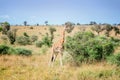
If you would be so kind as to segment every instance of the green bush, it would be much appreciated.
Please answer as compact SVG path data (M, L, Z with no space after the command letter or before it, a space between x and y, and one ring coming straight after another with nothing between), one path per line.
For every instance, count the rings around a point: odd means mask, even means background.
M31 44L31 42L29 38L30 37L21 36L19 37L17 37L16 42L21 45L27 45Z
M102 26L100 25L96 25L98 24L95 25L91 28L92 30L97 32L99 36L99 33L103 31L104 30Z
M43 45L40 50L39 52L42 56L42 54L46 54L49 48L48 46Z
M0 25L0 33L2 31L2 27Z
M118 65L116 66L120 66L120 53L116 53L118 54L112 55L111 56L107 58L108 63Z
M49 31L51 36L51 40L52 42L54 38L54 34L53 33L57 30L55 28L51 27L50 26Z
M16 51L18 55L23 55L27 56L32 55L32 51L25 49L21 48L17 48Z
M6 55L6 54L10 55L14 54L15 55L23 55L27 56L32 55L32 51L26 49L20 48L15 49L15 48L10 47L6 45L0 45L0 55Z
M50 38L48 34L46 34L42 39L43 46L44 45L50 47L52 45L51 36Z
M7 22L3 22L5 23L2 23L1 27L2 25L2 34L7 34L7 33L10 29L10 24Z
M105 60L107 56L111 55L113 53L114 49L114 45L111 40L105 37L96 36L95 37L93 33L89 32L80 32L76 33L73 37L67 37L65 44L65 47L67 51L71 54L75 62L78 64L82 62L97 61Z
M115 46L119 46L120 44L120 39L119 38L115 38L111 37L110 39L111 41L114 45Z
M16 40L16 33L17 29L13 29L15 30L9 30L7 33L7 37L8 37L11 44L15 44L14 43Z
M41 41L37 41L36 43L36 47L42 47L43 43Z
M108 38L110 34L109 35L110 32L113 28L113 26L109 24L107 24L103 27L104 29L105 30L106 30L105 34Z
M9 54L9 51L10 47L5 45L0 45L0 54L4 55L5 54Z
M30 38L31 42L34 42L38 40L38 36L34 35L33 34Z
M25 32L22 34L26 37L29 37L29 35Z
M3 55L7 55L16 54L16 52L17 54L16 49L6 45L0 45L0 54Z
M1 41L2 40L4 44L7 44L8 38L6 35L2 35L1 37Z

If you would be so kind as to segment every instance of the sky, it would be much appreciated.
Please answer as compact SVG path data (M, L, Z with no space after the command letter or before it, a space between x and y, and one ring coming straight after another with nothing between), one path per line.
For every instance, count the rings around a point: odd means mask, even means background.
M28 21L26 22L31 25L32 24L44 24L45 21L48 21L48 24L63 24L68 21L70 21L74 23L87 24L91 22L89 21L94 21L98 23L108 23L113 24L118 23L116 24L120 23L120 0L0 0L0 22L8 21L9 23L14 25L17 24L23 24L24 21Z

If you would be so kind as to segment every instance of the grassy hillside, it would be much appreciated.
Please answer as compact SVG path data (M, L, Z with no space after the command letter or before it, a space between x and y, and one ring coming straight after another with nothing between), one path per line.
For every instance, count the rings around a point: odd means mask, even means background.
M51 67L49 67L49 64L51 55L50 48L46 47L39 48L35 46L35 43L34 43L30 45L25 45L25 46L15 43L15 45L10 45L9 41L4 42L1 38L0 40L0 44L6 44L16 48L19 47L28 49L33 51L33 55L31 56L27 56L9 55L0 55L0 80L120 80L120 68L114 65L111 65L104 61L100 62L97 63L97 62L90 64L86 64L84 63L79 66L75 66L68 63L64 64L64 66L59 66L59 61L58 57L56 63L55 61L55 66ZM18 36L24 35L23 34L25 31L29 36L36 35L38 36L38 40L42 40L41 39L47 32L49 35L49 27L47 26L34 26L32 30L30 26L12 26L12 29L16 28L17 30L18 28L17 35ZM79 31L83 31L84 29L87 31L91 31L95 33L97 36L97 33L91 30L90 26L76 26L72 32L73 33L66 33L66 36L70 35L71 36L75 33ZM62 29L63 31L63 26L58 26L53 28L56 28L56 32L54 34L55 36L53 42L57 42L59 39L61 35ZM110 35L116 37L114 31L112 31L111 30ZM119 46L115 51L115 52L119 52ZM101 32L100 35L104 35L104 32ZM1 36L2 36L1 32L0 35ZM119 35L116 36L119 37Z

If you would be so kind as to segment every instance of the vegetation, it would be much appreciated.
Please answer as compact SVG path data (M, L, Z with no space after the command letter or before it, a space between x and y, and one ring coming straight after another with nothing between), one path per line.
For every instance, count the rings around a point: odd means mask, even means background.
M10 24L7 22L3 22L5 23L2 23L1 27L2 25L2 34L7 34L7 33L10 29Z
M120 61L120 56L118 52L120 51L118 46L120 46L119 32L118 36L114 36L114 29L113 25L112 28L113 31L111 33L113 37L112 38L110 34L109 37L105 36L101 36L100 32L99 35L94 35L93 33L89 32L84 32L90 30L86 27L83 28L84 31L78 32L80 27L81 28L82 25L78 27L72 27L76 30L71 34L67 33L67 35L71 35L65 39L65 46L66 50L63 55L68 57L63 57L64 61L64 66L62 67L59 66L59 58L60 57L56 58L55 64L52 68L48 66L51 55L50 48L51 44L52 46L51 35L47 33L50 32L49 27L36 27L33 29L22 27L18 27L16 28L19 29L17 32L16 39L16 43L18 43L18 44L10 45L12 44L6 44L0 45L0 78L2 80L30 80L40 80L38 79L45 80L75 80L115 80L113 79L118 80L120 79L120 67L119 69ZM10 39L6 36L8 35L3 35L1 34L0 44L5 40ZM56 31L53 38L55 40L59 39L59 35L58 31ZM61 31L63 27L51 27L57 29L55 30L61 29ZM40 47L41 48L37 48L31 43L34 43L35 41L36 46ZM70 33L73 29L69 28L68 26L66 30L71 30ZM108 31L107 30L103 24L104 31ZM20 40L22 44L18 45L19 43L17 42ZM117 27L116 32L120 28L118 27ZM11 27L12 31L15 27ZM17 38L22 37L21 40ZM74 26L73 22L72 24L71 22L72 26ZM10 29L7 33L11 31ZM40 55L35 55L39 53ZM42 30L44 31L42 33L41 29ZM77 32L75 35L74 32ZM31 49L32 51L33 49L33 54L32 53ZM80 66L75 66L75 65L79 65ZM42 35L38 34L41 33ZM42 56L41 54L45 54L43 55ZM115 52L115 54L112 53ZM32 55L33 56L31 56L28 55ZM27 56L29 56L29 57L25 57ZM91 25L94 26L96 25ZM28 36L25 35L27 34ZM18 56L21 55L23 56ZM105 61L107 60L108 62Z
M80 23L77 23L77 25L80 25Z
M0 45L0 55L9 54L9 51L10 47L5 45Z
M24 26L27 26L27 21L24 21Z
M52 43L51 38L47 33L42 39L43 46L44 45L50 47L52 46Z
M120 66L120 53L116 53L118 54L112 55L109 57L108 57L107 61L108 59L108 63L118 65L116 66Z
M66 49L72 56L75 62L78 64L82 62L89 62L105 60L106 58L107 57L111 55L112 54L113 54L114 49L114 45L111 40L105 37L103 37L95 36L93 33L89 32L78 32L80 33L76 33L73 37L68 37L65 44L66 45Z
M41 49L39 53L40 54L44 54L44 56L47 52L49 48L48 46L44 45L41 47Z
M0 25L0 33L2 31L2 27Z
M66 30L69 34L74 28L74 23L70 22L66 22L65 24L66 28Z
M99 25L95 25L91 28L94 32L95 30L98 34L99 36L99 33L103 31L105 29L101 26Z
M9 30L7 34L7 38L8 37L11 44L15 44L14 43L16 40L16 35L17 29L13 29L15 30Z
M91 25L95 25L98 24L94 21L91 21L90 24Z
M22 34L26 37L29 37L29 35L25 32Z
M16 51L18 55L23 55L27 56L32 55L32 52L29 50L21 48L17 48Z
M30 29L34 29L31 25Z
M1 38L5 45L7 43L8 37L6 35L2 35Z
M105 33L108 38L109 36L109 32L114 28L109 24L105 24L104 28L106 31L106 33Z
M27 45L31 44L31 42L29 38L30 37L23 36L19 36L21 37L17 37L16 42L21 45Z
M48 21L45 21L46 27L48 25Z
M14 48L10 47L11 46L4 45L0 45L0 55L7 55L5 54L9 55L13 54L18 55L23 55L27 56L32 55L32 51L26 49L20 48L16 48L18 49Z
M42 47L43 43L42 41L36 41L36 47Z
M57 30L55 28L51 27L50 26L49 30L51 37L51 43L53 41L54 37L54 32Z
M37 41L38 40L38 36L34 35L30 36L30 41L33 42Z
M117 34L120 34L120 31L118 27L114 26L113 28L115 32L115 36L117 36Z

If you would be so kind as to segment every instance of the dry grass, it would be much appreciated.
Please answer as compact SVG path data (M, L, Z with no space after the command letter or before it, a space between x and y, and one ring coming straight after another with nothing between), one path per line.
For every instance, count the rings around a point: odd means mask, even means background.
M0 80L119 80L120 78L120 69L118 69L114 66L111 66L105 63L89 64L91 65L85 64L84 64L78 67L65 65L62 67L61 67L58 65L54 65L54 67L50 67L48 66L49 62L49 59L50 55L48 54L44 55L34 55L29 57L21 56L17 56L13 55L9 56L8 55L0 56Z

